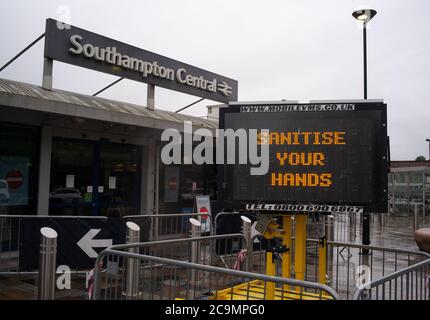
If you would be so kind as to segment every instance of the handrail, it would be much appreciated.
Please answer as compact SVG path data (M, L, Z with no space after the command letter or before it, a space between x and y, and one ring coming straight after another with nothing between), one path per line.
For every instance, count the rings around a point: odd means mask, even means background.
M395 248L385 247L366 245L358 244L346 243L331 241L327 241L327 244L330 244L336 246L346 246L354 248L363 249L374 250L383 251L387 252L387 251L396 253L413 254L422 255L427 257L430 258L430 254L426 252L422 251L414 250L403 249ZM315 239L307 239L317 242L319 240Z
M134 243L126 244L122 244L110 246L107 250L118 250L134 248L139 247L149 247L159 245L169 244L182 243L198 241L203 240L218 240L222 239L240 237L245 243L247 246L247 241L243 234L239 233L229 234L209 236L199 237L187 238L175 239L161 240L145 242Z
M394 272L390 274L369 282L365 283L362 287L357 289L353 296L353 300L359 300L359 298L363 292L364 290L368 290L382 284L395 279L410 272L425 266L430 265L430 259L426 259L428 260L425 260L410 266Z
M71 216L67 215L63 216L57 215L15 215L11 214L9 215L0 215L0 218L66 218L68 219L75 218L81 219L79 218L88 219L95 219L106 220L109 218L105 216Z
M346 247L360 249L365 249L370 250L390 252L395 253L412 254L426 256L424 257L430 258L430 253L425 252L423 251L404 249L398 248L384 247L367 245L352 243L348 243L332 241L327 241L327 245ZM320 241L317 239L307 239L308 242L312 242L317 243ZM256 237L261 237L261 235L255 235L252 239L252 243ZM293 241L296 237L292 237Z
M277 277L236 270L222 268L218 267L199 264L152 256L120 251L112 250L110 248L103 250L98 256L95 265L99 265L101 260L108 254L115 254L127 258L143 259L147 261L177 266L180 267L187 267L203 271L212 272L216 272L226 274L233 276L248 278L248 279L261 280L268 282L272 282L281 283L286 285L297 286L324 291L330 294L335 300L339 300L340 298L336 291L329 286L317 283L293 279ZM94 299L97 300L98 298L100 286L100 272L97 267L95 270L95 282ZM191 238L195 240L199 238Z
M209 212L205 213L192 212L190 213L181 213L163 214L154 214L132 215L123 216L122 219L130 218L134 218L157 217L171 217L186 216L199 215L203 215L212 216Z

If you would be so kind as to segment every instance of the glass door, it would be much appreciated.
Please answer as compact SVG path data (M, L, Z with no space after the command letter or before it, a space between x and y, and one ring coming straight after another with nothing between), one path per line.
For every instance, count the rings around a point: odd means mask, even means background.
M50 202L49 215L100 215L112 217L120 217L126 215L139 214L140 200L140 184L141 178L139 161L141 157L141 147L137 146L95 141L74 140L54 137L52 147L50 195Z
M139 162L141 158L141 148L137 146L121 144L100 143L100 163L98 182L98 200L99 214L110 217L121 217L127 215L135 215L139 214L140 200L140 192L141 188L140 184L141 178Z
M92 215L93 211L93 198L92 200L93 188L92 174L93 168L93 143L83 141L54 138L52 142L51 165L49 205L49 215Z

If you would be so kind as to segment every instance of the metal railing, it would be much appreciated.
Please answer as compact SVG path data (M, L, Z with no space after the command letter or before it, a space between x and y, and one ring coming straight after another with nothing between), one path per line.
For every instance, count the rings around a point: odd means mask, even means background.
M90 219L94 220L107 221L109 218L102 216L49 216L27 215L0 215L0 275L15 274L30 274L33 270L20 270L20 245L22 244L21 233L22 222L26 219L78 219L83 220ZM148 215L123 216L122 220L135 222L141 229L141 241L146 241L170 238L182 238L188 236L190 225L188 219L192 217L204 222L202 233L212 234L211 218L208 214L198 213L180 213L176 214ZM201 218L208 215L207 219Z
M139 215L122 216L125 221L131 221L137 224L141 229L141 241L149 241L163 239L167 239L187 237L190 230L189 218L195 218L202 222L202 233L213 234L212 223L212 217L207 213L174 213L170 214Z
M357 299L415 299L419 298L428 299L428 261L430 255L419 251L346 243L338 241L327 241L326 285L332 288L343 299L351 299L362 283L360 279L366 279L367 286L358 293ZM123 217L124 222L132 221L139 225L146 241L158 239L158 241L139 243L137 254L206 266L221 268L223 272L214 271L213 276L227 277L225 270L233 270L250 272L261 278L266 272L266 249L275 245L275 240L266 240L258 236L249 241L250 228L241 230L249 235L245 237L241 233L234 234L200 237L198 241L189 238L177 239L190 236L189 217L200 219L203 214L195 213L184 214L173 214ZM0 215L0 275L11 277L33 277L37 283L37 272L19 270L19 266L22 220L28 218L50 218L107 219L106 217L66 216L20 216ZM305 282L321 282L318 271L318 239L308 239L306 261ZM83 283L86 283L85 271L72 270L71 274L76 280L84 298L86 292ZM125 262L118 256L119 262L115 264L111 262L107 264L105 272L110 280L115 279L110 272L117 272ZM236 215L239 220L241 213L225 213L215 217L213 228L208 228L206 233L213 234L221 216ZM230 288L245 282L238 278L236 282L221 282L217 289L220 293L223 286ZM139 264L140 273L144 266L157 272L156 266L150 258ZM202 270L192 265L180 269L188 270L193 274L202 274ZM344 218L345 229L357 224L348 218ZM275 274L281 274L282 254ZM239 257L246 248L246 261L240 261ZM294 236L290 254L294 257ZM294 278L294 260L291 264L291 273ZM129 246L113 246L116 251ZM187 283L186 272L180 278ZM364 269L368 271L367 279L362 273ZM63 296L56 291L56 297ZM250 282L256 279L247 277ZM279 281L275 287L281 286ZM110 292L111 297L117 295ZM175 239L160 240L174 237ZM173 265L173 270L179 266ZM204 296L203 291L197 291ZM307 289L301 292L306 293ZM258 239L258 243L253 242Z
M426 260L392 273L388 275L362 285L353 295L353 300L430 300L430 258Z
M308 233L311 238L317 238L325 234L328 240L342 242L354 243L359 240L358 233L360 230L361 221L360 216L354 213L345 213L339 214L335 213L331 215L312 215L308 222ZM240 217L244 215L253 219L254 221L256 218L256 213L252 212L240 213L242 212L221 212L216 214L214 220L213 232L216 234L218 229L222 224L224 219L228 219L229 224L240 225Z
M96 269L94 299L147 299L151 300L166 299L204 299L225 300L240 299L244 300L253 299L271 299L288 300L299 299L328 300L339 299L338 295L333 288L321 284L254 273L233 269L232 265L221 264L210 256L204 254L212 252L217 256L222 256L225 260L226 256L236 257L229 252L232 248L227 246L221 249L217 242L221 241L228 244L229 240L241 238L241 247L246 247L247 245L241 234L231 234L205 237L159 241L113 246L99 254L96 264L104 263L105 270ZM192 243L200 243L200 248L208 246L208 251L201 249L202 256L199 263L190 262L191 256L182 255L178 260L178 253L165 249L175 244L186 245L189 249ZM133 275L138 281L137 290L131 295L127 294L126 288L127 278L127 264L132 260L138 260L139 267L137 276ZM139 248L140 253L131 253L126 251L131 248ZM153 250L162 247L163 251ZM216 250L211 252L210 248Z
M412 267L430 258L430 254L420 251L409 250L366 245L327 241L326 274L326 284L336 290L342 299L351 299L354 293L361 284L360 279L368 281L381 279L398 271ZM319 257L318 252L319 240L315 239L307 239L307 246L306 264L305 275L305 280L315 282L319 282ZM258 273L264 273L266 269L265 248L274 244L274 240L266 241L262 240L260 236L256 236L261 241L256 245L254 242L254 249L252 255L252 259L253 263L251 271ZM294 258L291 264L291 273L294 278ZM277 265L277 273L281 273L281 260ZM294 256L294 244L295 240L293 236L293 245L291 249L291 256Z

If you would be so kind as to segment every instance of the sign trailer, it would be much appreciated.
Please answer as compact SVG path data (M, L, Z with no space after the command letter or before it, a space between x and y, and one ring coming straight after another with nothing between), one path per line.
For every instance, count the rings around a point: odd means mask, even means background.
M258 129L257 146L269 144L269 171L263 175L250 175L251 164L228 164L219 167L220 193L224 209L253 210L264 212L356 212L387 212L387 174L388 170L386 105L382 102L363 102L349 103L320 103L302 104L276 103L231 103L228 108L220 108L220 129ZM269 133L260 131L268 128ZM236 142L236 153L239 148Z

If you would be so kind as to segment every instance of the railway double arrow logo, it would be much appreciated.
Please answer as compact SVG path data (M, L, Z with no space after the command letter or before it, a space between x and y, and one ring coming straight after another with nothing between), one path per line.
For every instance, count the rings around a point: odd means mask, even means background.
M228 85L225 81L221 81L223 82L218 83L218 87L217 90L223 94L225 96L230 96L232 93L232 87Z

